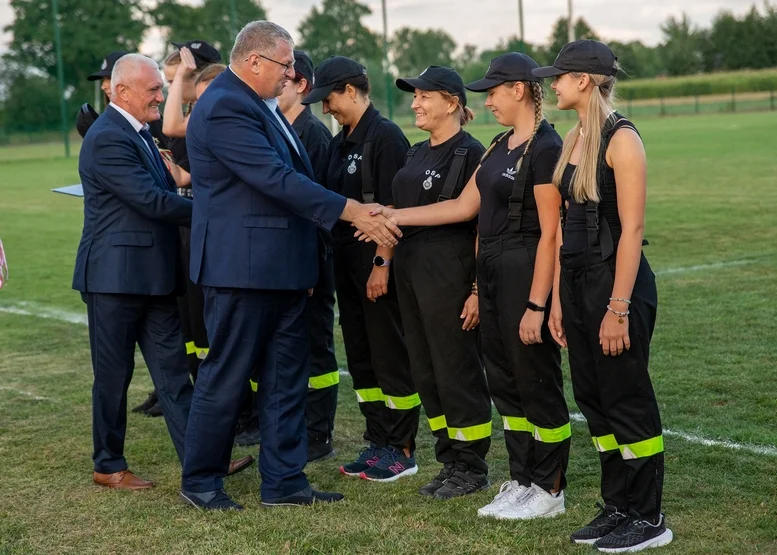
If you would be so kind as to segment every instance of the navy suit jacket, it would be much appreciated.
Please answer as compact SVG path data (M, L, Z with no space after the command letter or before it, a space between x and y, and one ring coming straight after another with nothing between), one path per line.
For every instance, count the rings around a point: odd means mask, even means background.
M191 168L194 203L192 222L190 275L193 281L204 286L253 289L296 290L314 288L318 275L318 255L317 226L330 231L345 206L345 198L312 181L314 173L304 147L284 117L280 122L261 98L229 69L216 78L197 102L187 126L187 145ZM290 141L283 128L287 129L294 143Z
M192 201L176 194L174 179L164 167L164 174L153 160L144 141L122 114L109 105L103 114L88 130L80 151L79 170L84 192L84 226L78 250L72 288L85 293L164 295L180 292L185 283L180 260L180 243L178 226L191 224Z

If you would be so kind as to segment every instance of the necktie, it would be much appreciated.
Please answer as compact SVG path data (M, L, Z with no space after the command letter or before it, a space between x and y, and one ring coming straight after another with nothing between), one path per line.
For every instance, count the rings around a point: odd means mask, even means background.
M144 139L150 150L150 154L162 176L165 176L165 167L152 136L148 130L143 128L139 131L139 135Z

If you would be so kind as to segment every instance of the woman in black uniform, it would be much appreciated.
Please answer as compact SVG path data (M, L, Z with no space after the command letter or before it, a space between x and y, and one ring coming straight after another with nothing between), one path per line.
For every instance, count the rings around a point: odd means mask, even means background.
M563 392L559 350L546 326L553 275L560 200L558 189L552 185L552 174L561 149L561 139L542 116L543 87L531 71L538 66L528 55L509 53L493 59L485 78L466 86L473 91L489 91L486 103L500 124L511 129L495 138L470 182L457 199L422 207L400 210L375 210L394 217L398 225L439 225L470 220L479 212L479 243L477 263L481 343L491 397L504 422L506 448L509 456L511 480L504 483L492 503L478 510L479 515L507 519L528 519L553 516L564 512L564 496L571 430Z
M391 481L418 472L414 455L421 401L412 382L391 266L393 249L374 246L356 241L351 225L340 222L333 228L336 290L348 366L361 411L366 420L365 438L369 443L356 460L340 467L343 474L375 481ZM326 186L346 197L369 203L374 201L386 205L393 205L391 182L403 164L409 145L398 126L381 115L371 103L369 81L364 66L346 57L336 56L323 61L314 72L314 86L303 104L323 101L323 111L332 115L343 128L330 144Z
M443 468L435 478L419 490L420 494L446 499L476 492L488 487L486 457L490 444L492 414L489 394L478 348L479 311L475 275L475 248L477 220L436 227L405 227L395 258L395 278L412 373L433 434L436 438L435 453ZM431 204L458 197L476 169L485 150L479 141L461 128L475 117L466 105L467 97L461 77L451 68L431 66L414 79L398 79L396 83L401 90L414 93L412 108L416 115L416 126L430 134L430 138L413 146L408 152L406 164L393 178L393 197L397 209Z
M613 110L612 99L618 65L616 56L604 43L582 39L564 46L552 66L535 70L535 75L552 78L560 110L576 110L580 119L564 140L563 151L553 179L568 207L556 277L551 333L562 346L568 345L575 400L586 418L600 457L602 471L601 490L604 504L592 522L571 535L574 542L594 544L603 552L633 552L670 543L673 537L661 512L664 466L662 429L658 407L648 372L649 346L656 319L657 297L655 278L642 251L646 196L646 162L643 144L634 125Z

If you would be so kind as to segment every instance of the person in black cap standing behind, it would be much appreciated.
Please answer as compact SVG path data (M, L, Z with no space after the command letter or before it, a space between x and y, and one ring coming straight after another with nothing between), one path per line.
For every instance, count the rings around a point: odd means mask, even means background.
M648 371L650 343L656 320L657 296L655 277L642 251L646 196L646 159L641 137L632 123L613 110L612 101L618 67L616 55L606 45L587 39L566 44L552 66L535 69L535 76L552 77L559 110L576 110L580 119L567 135L553 180L568 207L566 215L550 323L553 338L568 348L574 396L588 423L602 465L601 492L605 504L591 523L570 535L576 543L594 544L602 552L634 552L671 543L673 536L661 511L664 470L664 454L661 418Z
M412 380L403 334L395 283L391 277L392 248L376 247L356 241L352 226L339 222L333 229L335 252L335 278L340 318L348 363L360 409L366 420L365 438L370 444L356 460L340 467L341 474L376 481L393 481L401 477L417 473L414 451L420 411L420 400ZM331 114L344 128L332 141L325 185L330 189L352 199L369 203L376 202L388 206L393 205L391 182L403 164L409 145L398 126L381 115L373 106L369 97L370 88L366 68L352 59L336 56L323 61L316 69L314 87L302 103L309 104L323 101L323 112Z
M477 221L473 220L437 227L406 227L395 257L395 274L399 301L413 376L433 434L436 438L435 453L443 468L435 478L419 490L420 494L446 499L477 492L488 487L486 456L491 442L491 404L478 346L479 316L475 264ZM458 197L477 168L485 150L480 142L461 128L475 117L467 105L467 97L461 77L451 68L430 66L416 78L396 80L397 88L413 94L412 108L416 115L415 126L431 134L430 138L415 145L408 152L406 164L396 175L392 184L396 209L424 206Z
M481 344L491 398L503 419L511 479L503 484L493 501L478 511L479 516L521 520L554 516L564 512L564 497L571 431L563 389L559 349L546 326L553 275L556 238L559 219L560 194L552 184L552 174L561 149L561 139L542 115L543 88L540 80L531 74L537 64L525 54L509 53L492 60L485 78L467 85L468 90L489 93L486 102L500 124L511 128L493 140L472 180L457 199L404 210L377 210L393 217L398 225L439 225L470 220L479 212L479 241L477 267Z
M310 373L306 411L306 419L308 435L308 463L335 455L332 442L338 395L339 374L334 345L335 296L333 247L331 233L319 228L319 277L308 304L310 327ZM313 62L307 53L294 49L295 65L295 77L287 82L279 99L279 107L299 137L310 159L317 183L325 183L329 160L328 151L332 136L327 128L302 101L312 88L314 69Z

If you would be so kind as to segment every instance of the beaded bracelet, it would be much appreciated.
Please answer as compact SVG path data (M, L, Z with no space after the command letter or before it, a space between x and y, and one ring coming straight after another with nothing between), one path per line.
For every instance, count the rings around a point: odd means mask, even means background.
M631 303L631 300L622 298L611 298L613 297L609 298L609 301L618 301L626 303L628 305L632 304Z
M471 294L477 296L478 296L478 290L477 281L476 281L472 283L471 290Z
M630 311L628 310L624 312L620 312L615 310L609 305L607 305L607 310L613 313L614 314L618 317L618 323L620 324L624 323L624 322L623 318L627 317L630 313Z

